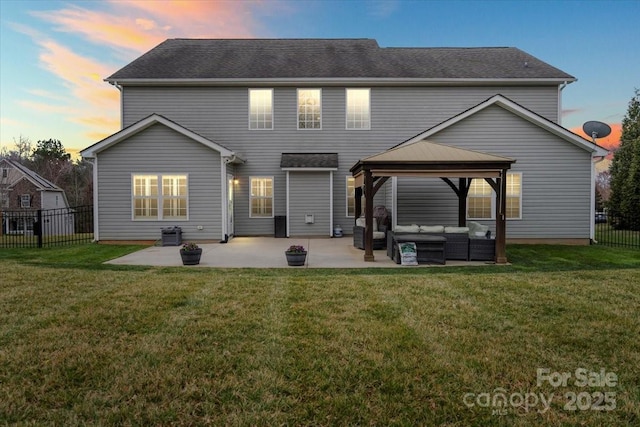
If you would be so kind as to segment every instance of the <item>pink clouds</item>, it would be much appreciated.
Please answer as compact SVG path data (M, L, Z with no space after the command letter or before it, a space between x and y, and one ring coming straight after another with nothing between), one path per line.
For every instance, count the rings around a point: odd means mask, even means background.
M13 29L29 36L40 48L39 65L52 74L67 90L61 94L35 87L25 89L36 99L25 99L19 103L30 110L59 116L66 122L74 123L84 130L82 144L88 145L119 129L119 92L102 80L131 60L168 38L179 37L243 38L253 37L258 26L251 12L257 8L268 7L272 9L282 7L276 2L193 1L113 0L112 1L83 3L84 7L69 5L57 10L31 12L31 15L51 25L50 29L43 27L39 30L19 24L12 24ZM92 58L69 46L78 45L78 41L91 44L100 49L100 58Z
M262 4L253 2L175 1L139 1L110 1L108 10L95 10L74 6L54 11L33 13L39 18L56 25L55 30L63 32L80 34L91 42L121 51L130 52L126 55L130 60L137 54L147 51L167 38L178 37L226 37L247 38L253 36L256 25L252 18L251 8Z

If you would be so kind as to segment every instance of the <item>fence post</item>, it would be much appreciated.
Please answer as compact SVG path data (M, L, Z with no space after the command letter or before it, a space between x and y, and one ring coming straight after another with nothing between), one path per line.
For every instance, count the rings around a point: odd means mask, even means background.
M42 248L43 246L42 236L43 232L42 221L42 210L38 208L37 213L37 221L35 225L34 233L37 234L37 242L38 248Z

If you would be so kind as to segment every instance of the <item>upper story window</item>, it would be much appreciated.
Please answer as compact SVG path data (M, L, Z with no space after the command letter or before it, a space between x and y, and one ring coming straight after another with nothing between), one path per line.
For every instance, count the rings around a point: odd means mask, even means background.
M352 129L369 130L371 126L370 119L370 89L346 89L346 129Z
M132 187L133 200L132 207L134 220L184 220L188 219L188 192L187 175L132 175Z
M250 177L250 218L273 217L273 177Z
M467 219L495 219L495 209L496 195L491 186L483 179L473 179L469 189L467 203ZM522 173L507 173L506 219L522 219Z
M321 129L321 114L322 110L321 103L321 89L298 89L298 129Z
M273 129L273 89L249 89L249 129Z

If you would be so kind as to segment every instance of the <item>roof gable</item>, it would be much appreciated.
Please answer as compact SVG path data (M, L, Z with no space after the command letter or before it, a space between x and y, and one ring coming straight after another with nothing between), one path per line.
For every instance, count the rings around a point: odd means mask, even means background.
M169 128L220 153L221 156L228 158L232 161L240 160L238 156L232 151L223 146L212 141L158 114L153 114L141 120L104 139L81 151L80 153L83 158L93 158L99 153L146 129L155 124L160 124Z
M62 189L50 181L18 162L7 159L2 159L0 162L0 166L3 164L20 172L21 177L12 181L7 185L12 188L17 183L23 179L25 179L32 183L36 188L42 191L63 191Z
M105 80L116 83L151 81L158 80L179 82L216 80L290 79L370 79L440 81L464 80L475 81L545 81L562 82L575 81L574 77L516 48L507 47L453 48L381 48L375 39L168 39L110 76Z
M498 94L467 110L457 115L450 118L431 128L400 144L400 146L409 145L428 138L445 129L491 106L498 106L559 137L564 140L592 153L602 156L606 155L608 151L596 144L578 135L550 120L522 106L502 95Z

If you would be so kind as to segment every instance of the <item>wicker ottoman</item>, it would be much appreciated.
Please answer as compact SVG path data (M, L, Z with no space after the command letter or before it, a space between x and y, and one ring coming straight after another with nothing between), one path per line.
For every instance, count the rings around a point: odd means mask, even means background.
M469 241L469 260L474 261L495 261L495 239L487 238L471 238Z

